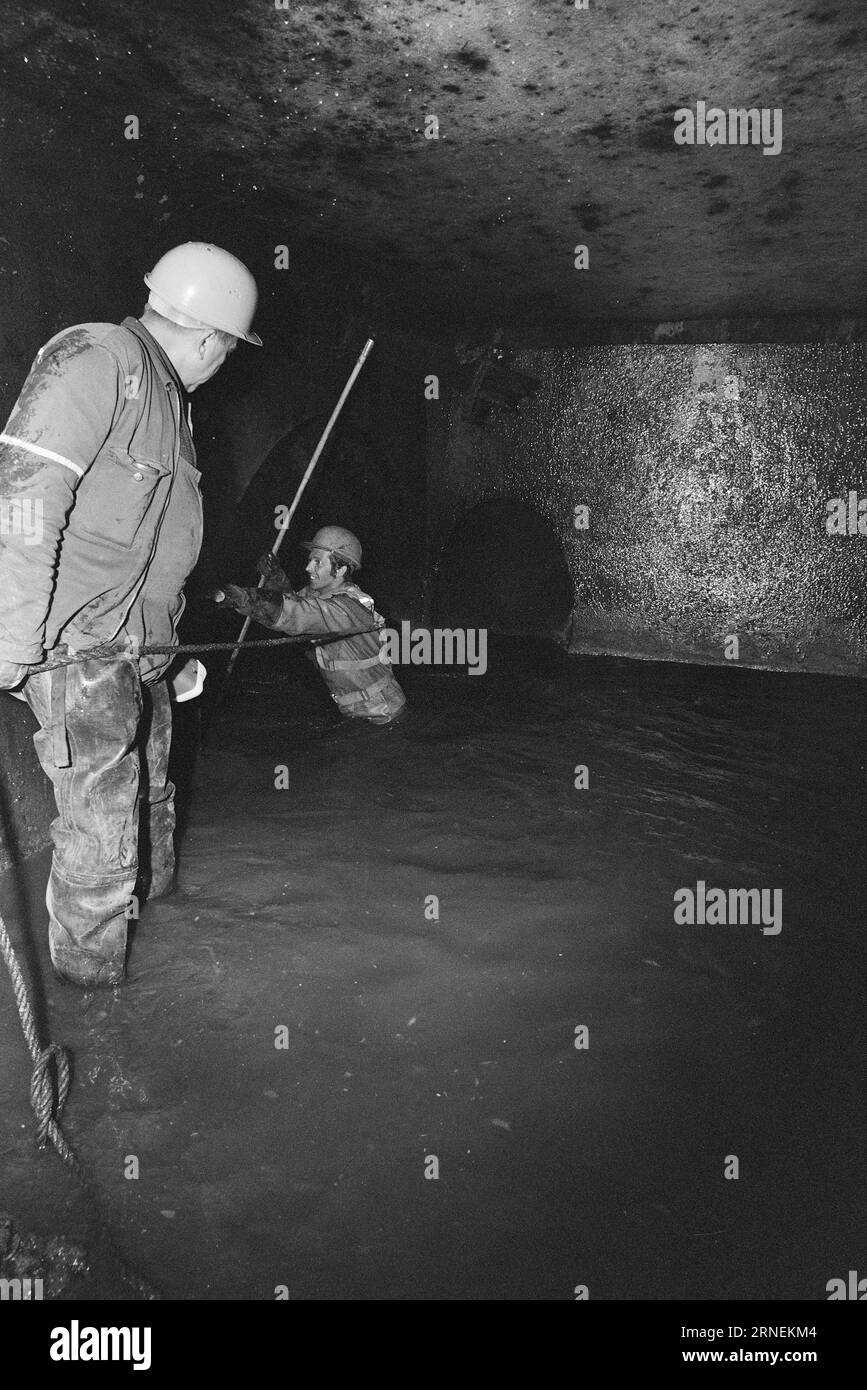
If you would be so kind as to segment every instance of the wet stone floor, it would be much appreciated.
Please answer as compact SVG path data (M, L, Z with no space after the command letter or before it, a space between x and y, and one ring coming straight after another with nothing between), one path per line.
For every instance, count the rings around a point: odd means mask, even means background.
M39 979L39 1005L74 1056L74 1082L63 1123L100 1192L100 1211L128 1261L169 1299L273 1299L279 1287L293 1299L571 1299L581 1283L593 1299L826 1299L826 1283L864 1262L865 906L863 684L854 680L567 656L551 645L502 641L483 677L448 670L404 673L412 718L391 732L343 725L298 654L252 656L194 758L200 713L179 712L176 746L183 817L179 896L145 906L132 943L129 984L113 993L78 993L49 975L41 901L47 856L6 877L0 895L11 933ZM90 1206L55 1157L36 1152L28 1100L29 1068L7 979L0 984L0 1209L30 1238L88 1247ZM675 891L697 886L781 890L782 927L675 923ZM83 1274L79 1263L57 1296L103 1299L131 1296L98 1248ZM589 786L575 787L577 766L588 768Z

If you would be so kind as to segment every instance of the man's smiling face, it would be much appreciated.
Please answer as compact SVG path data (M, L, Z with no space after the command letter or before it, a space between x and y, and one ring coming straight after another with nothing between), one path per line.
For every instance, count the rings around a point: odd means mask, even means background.
M320 596L327 597L341 586L345 577L345 569L339 566L337 575L332 574L331 563L331 551L315 546L311 551L306 570L309 577L310 588Z

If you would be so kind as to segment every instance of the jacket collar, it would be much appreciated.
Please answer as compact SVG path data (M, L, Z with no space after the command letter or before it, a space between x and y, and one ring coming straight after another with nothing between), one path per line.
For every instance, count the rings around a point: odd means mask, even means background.
M122 321L122 326L133 332L143 343L161 371L160 373L166 386L171 382L179 390L180 399L184 399L184 388L174 367L161 345L139 320L129 315Z

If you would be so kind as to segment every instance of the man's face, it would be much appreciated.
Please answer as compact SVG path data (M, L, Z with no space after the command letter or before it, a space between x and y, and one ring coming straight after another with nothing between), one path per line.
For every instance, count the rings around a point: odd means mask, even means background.
M320 547L316 547L311 550L306 569L309 578L310 588L320 595L326 597L332 592L339 588L345 577L346 571L344 567L338 567L337 576L333 575L331 569L331 552Z
M193 338L180 374L187 392L191 392L214 376L237 345L237 339L228 346L214 333Z

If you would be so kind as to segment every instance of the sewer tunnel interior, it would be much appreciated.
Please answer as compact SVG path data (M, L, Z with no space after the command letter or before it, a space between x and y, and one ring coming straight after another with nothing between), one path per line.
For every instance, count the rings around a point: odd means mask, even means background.
M190 397L206 537L177 635L185 643L236 639L238 615L216 612L205 590L218 581L249 585L367 336L375 341L281 550L291 580L304 582L303 538L329 520L356 531L366 552L360 579L385 617L491 630L486 672L397 665L408 714L388 728L345 718L303 650L245 651L223 703L215 698L228 655L208 652L204 698L174 707L172 771L179 808L176 892L132 903L125 984L101 992L64 983L52 970L48 903L55 782L38 763L33 709L0 690L0 906L35 1009L40 1044L69 1048L73 1081L60 1121L91 1179L88 1189L35 1142L30 1056L10 980L0 982L0 1279L44 1278L46 1300L80 1304L138 1297L94 1228L95 1211L126 1258L178 1314L200 1380L231 1338L248 1362L266 1322L286 1352L285 1321L264 1317L248 1337L241 1301L591 1300L580 1321L582 1354L604 1303L617 1317L600 1357L654 1356L662 1302L825 1302L834 1283L863 1280L867 966L863 677L867 671L867 293L863 273L867 43L862 0L742 0L734 23L715 5L500 4L437 0L302 4L6 0L0 15L0 293L0 600L0 663L33 658L60 588L93 616L121 578L175 615L196 506L183 511L146 573L114 527L87 528L87 493L116 500L127 539L146 488L174 475L174 448L110 435L138 397L104 344L144 305L143 279L173 247L213 243L243 260L259 286L254 332ZM134 765L130 704L106 712L95 747L120 728L126 751L77 805L92 852L71 887L89 887L102 848L137 874L147 854L128 801L121 835L104 830L107 791L148 786ZM723 92L784 117L780 158L752 143L674 140L674 111ZM41 347L75 324L92 372L27 375ZM21 535L15 504L42 500L61 536ZM56 680L49 746L62 755L62 680ZM576 501L588 506L588 530L570 530ZM126 490L97 487L103 461Z

